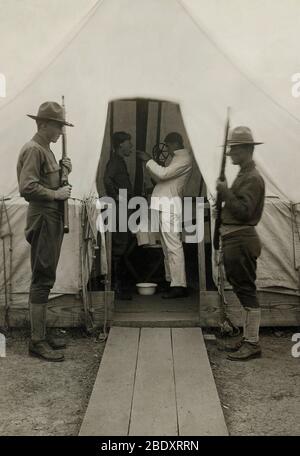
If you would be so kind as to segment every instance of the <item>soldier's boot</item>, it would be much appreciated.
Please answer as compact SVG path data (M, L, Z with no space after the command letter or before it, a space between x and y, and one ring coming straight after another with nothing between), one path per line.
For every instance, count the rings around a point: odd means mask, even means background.
M55 362L59 362L64 360L63 354L53 350L50 346L46 340L46 317L47 303L31 303L31 301L29 305L31 328L31 339L29 343L29 353L31 356L38 357L45 360Z
M228 359L235 361L245 361L251 359L260 357L262 353L261 348L259 342L259 330L260 324L261 312L260 308L245 308L244 333L243 341L240 348L232 354L228 355Z
M64 338L51 335L52 334L47 334L46 339L46 340L50 346L53 350L65 349L66 347L66 342Z
M174 287L170 287L168 291L162 295L162 298L165 299L172 299L183 298L188 296L188 291L186 287L176 286L172 286Z
M233 352L239 350L243 342L244 338L241 336L237 336L235 337L227 338L224 340L219 340L217 345L218 349L219 350L229 352Z
M261 357L261 348L259 344L260 343L252 343L245 341L244 340L240 348L240 349L228 355L227 358L232 361L246 361L255 358Z

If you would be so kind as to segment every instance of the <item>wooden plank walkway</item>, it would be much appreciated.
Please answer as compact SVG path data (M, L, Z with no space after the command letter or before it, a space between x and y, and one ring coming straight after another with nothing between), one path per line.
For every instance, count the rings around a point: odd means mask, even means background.
M94 387L79 435L110 436L185 436L228 435L227 429L208 358L201 328L135 328L113 327L110 332Z

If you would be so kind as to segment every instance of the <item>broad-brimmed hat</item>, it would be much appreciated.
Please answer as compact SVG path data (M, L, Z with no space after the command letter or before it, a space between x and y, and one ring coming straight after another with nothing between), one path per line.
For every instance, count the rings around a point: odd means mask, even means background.
M73 127L74 125L70 123L67 122L64 118L64 114L63 107L59 104L55 102L48 101L41 104L38 111L37 115L30 115L28 114L29 117L36 120L44 120L55 121L67 126Z
M258 142L254 141L253 135L249 127L243 126L239 126L237 127L236 127L230 131L229 136L227 143L228 146L241 145L258 145L263 144L262 142Z

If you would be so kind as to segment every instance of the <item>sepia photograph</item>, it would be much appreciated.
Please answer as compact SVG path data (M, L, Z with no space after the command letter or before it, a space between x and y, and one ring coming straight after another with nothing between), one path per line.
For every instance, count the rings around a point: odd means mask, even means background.
M300 436L300 0L0 0L0 437L71 437L80 442L82 437L90 437L97 452L141 453L203 450L202 437L213 438L208 442L227 444L232 436Z

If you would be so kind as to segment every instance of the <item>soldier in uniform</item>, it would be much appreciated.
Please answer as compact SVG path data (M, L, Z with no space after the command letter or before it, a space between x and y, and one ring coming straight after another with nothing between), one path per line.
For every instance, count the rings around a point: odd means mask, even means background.
M46 334L46 317L48 297L56 278L56 270L59 258L63 236L63 201L71 196L71 186L60 187L60 169L63 164L71 173L71 161L67 158L58 164L54 155L50 148L50 142L56 143L61 135L63 125L74 126L65 121L62 108L57 102L45 102L40 107L37 115L28 115L36 121L38 131L31 140L24 145L20 153L17 166L17 172L20 194L29 202L25 235L26 239L31 246L31 262L32 276L30 290L29 306L31 329L31 339L29 345L29 354L50 361L63 361L63 354L55 350L66 348L63 340L54 338Z
M112 234L112 256L114 287L117 299L127 300L132 298L126 287L124 256L129 246L131 235L128 229L126 232L118 231L118 221L120 189L127 190L127 195L128 201L133 195L133 190L126 164L124 159L130 156L133 148L130 134L123 131L119 131L112 134L112 153L104 174L104 184L107 195L114 199L116 203L117 225L117 231Z
M217 181L217 190L220 194L225 204L222 210L222 221L220 232L222 241L225 269L227 278L244 309L244 329L243 338L234 345L224 345L225 350L233 352L227 357L231 360L246 360L261 356L261 349L259 343L259 331L261 311L256 291L256 274L257 260L261 251L261 244L255 228L261 218L264 206L265 188L264 180L256 168L253 158L254 146L262 143L254 141L251 130L247 127L239 126L232 130L228 142L230 149L228 153L234 165L240 165L240 171L230 189L227 185L227 181Z

